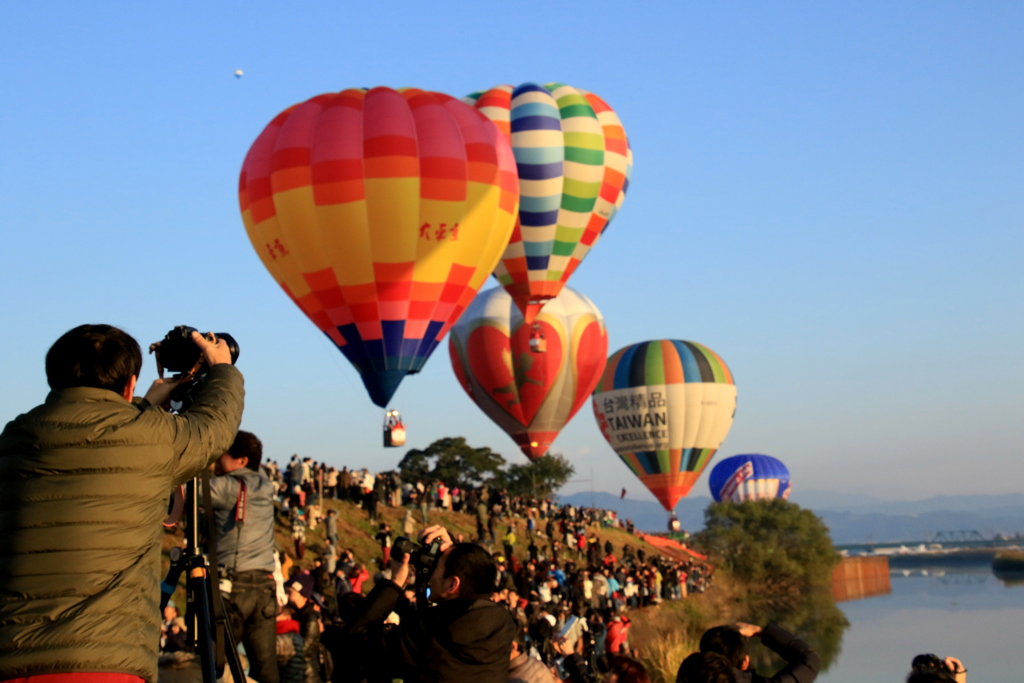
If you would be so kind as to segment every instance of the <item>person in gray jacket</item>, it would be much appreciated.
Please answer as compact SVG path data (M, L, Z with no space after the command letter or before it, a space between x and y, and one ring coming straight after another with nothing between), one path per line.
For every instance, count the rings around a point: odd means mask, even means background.
M508 683L555 683L556 679L542 661L529 655L525 637L525 631L520 629L512 643L508 681Z
M235 638L243 644L250 663L250 677L261 683L279 683L276 650L276 584L274 580L274 485L261 469L262 444L254 434L240 430L228 451L219 457L215 465L215 477L210 480L211 498L217 533L217 550L223 576L230 581L230 590L224 594L227 611Z

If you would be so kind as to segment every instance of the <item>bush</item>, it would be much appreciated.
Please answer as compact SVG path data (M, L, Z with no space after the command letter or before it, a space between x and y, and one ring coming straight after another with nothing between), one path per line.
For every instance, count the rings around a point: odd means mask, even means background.
M710 551L722 556L725 567L737 578L772 595L786 596L830 586L832 570L840 559L831 542L827 528L813 512L783 500L776 499L768 501L754 501L738 504L725 502L710 504L705 513L705 528L700 535L700 543Z
M723 567L736 579L748 586L749 593L740 609L743 621L760 624L775 621L806 639L819 655L826 670L840 652L842 635L849 624L842 612L836 607L831 592L831 574L840 557L833 546L826 527L816 515L792 503L777 499L742 503L712 503L705 512L705 530L700 533L700 541L707 550L721 556ZM765 648L758 645L751 649L751 659L759 668L778 669L783 663Z

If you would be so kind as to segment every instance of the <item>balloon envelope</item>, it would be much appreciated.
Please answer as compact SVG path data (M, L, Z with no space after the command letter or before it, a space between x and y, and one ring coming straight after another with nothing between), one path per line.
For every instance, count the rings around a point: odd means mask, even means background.
M518 203L518 185L511 148L492 123L473 108L447 95L412 89L398 91L381 87L367 91L354 89L318 96L285 110L266 127L250 148L240 174L239 197L243 220L252 243L267 269L304 313L333 341L358 370L373 401L385 407L404 375L417 372L493 270L511 235Z
M729 457L717 463L710 473L709 485L713 498L717 501L745 502L751 500L788 499L791 489L790 474L785 465L774 457L758 454L743 454Z
M620 349L610 358L593 397L593 408L602 433L619 456L669 512L689 491L728 433L736 409L736 390L731 372L719 356L708 348L693 342L673 340L653 340Z
M521 193L521 205L515 230L495 274L530 323L545 301L556 296L595 243L623 203L632 167L632 155L623 126L614 111L599 96L558 82L542 86L528 82L517 87L503 85L463 98L494 121L509 139L516 159Z
M507 292L499 287L480 293L452 331L449 340L449 350L456 375L464 389L483 412L511 436L530 459L543 456L560 431L587 400L600 378L606 362L607 336L603 316L589 299L567 287L545 306L532 325L527 323ZM537 351L536 332L541 333L546 344L545 351Z

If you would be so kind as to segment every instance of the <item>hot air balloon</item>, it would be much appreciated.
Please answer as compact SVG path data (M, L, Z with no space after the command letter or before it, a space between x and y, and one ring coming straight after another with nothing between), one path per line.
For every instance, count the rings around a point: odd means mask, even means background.
M602 378L593 396L593 406L599 427L613 449L669 512L689 491L728 433L736 409L736 391L731 372L719 356L706 347L693 342L672 340L653 340L625 347L610 357Z
M373 401L384 408L405 375L419 371L442 338L467 307L500 258L513 229L519 196L513 156L507 141L487 118L458 100L439 93L378 87L368 91L356 89L321 95L287 109L270 122L251 147L241 170L239 193L242 216L251 241L269 271L300 309L334 342L358 370Z
M545 302L558 294L584 257L588 254L624 201L632 166L632 155L622 124L613 110L598 96L557 82L543 86L529 83L518 86L503 85L463 98L494 121L511 141L520 180L521 204L515 232L494 274L531 323Z
M745 502L751 500L788 499L791 489L790 474L785 465L774 457L758 454L744 454L729 457L717 463L710 473L709 485L713 498L717 501Z
M507 292L498 287L480 293L452 331L449 340L449 349L454 370L461 385L483 412L508 433L531 460L543 456L560 431L585 402L599 381L606 362L607 335L602 315L590 300L568 287L546 305L531 325L527 323ZM538 330L543 332L546 348L540 350L534 342Z

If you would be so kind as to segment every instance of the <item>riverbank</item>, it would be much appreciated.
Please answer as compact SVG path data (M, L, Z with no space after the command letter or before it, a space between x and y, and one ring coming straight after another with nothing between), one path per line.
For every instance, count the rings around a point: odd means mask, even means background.
M1007 553L1006 548L984 547L983 548L941 549L890 553L885 555L889 561L889 566L894 569L913 569L927 567L972 567L991 566L998 555Z

